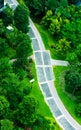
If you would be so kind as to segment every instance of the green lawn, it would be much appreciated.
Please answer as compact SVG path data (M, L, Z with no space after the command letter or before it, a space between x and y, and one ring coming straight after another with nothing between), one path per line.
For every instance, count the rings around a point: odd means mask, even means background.
M24 0L16 0L21 4L25 3L24 2Z
M77 117L75 114L76 102L73 100L72 99L70 96L67 96L67 92L66 94L63 90L63 86L60 85L63 84L59 82L62 80L60 75L63 71L67 69L67 67L57 66L58 67L54 67L54 71L55 77L56 81L55 79L55 84L58 94L66 108L76 121L81 124L81 118ZM56 41L54 41L54 38L52 36L42 25L35 23L35 25L37 28L41 36L46 49L49 50L50 50L50 51L52 58L56 59L60 59L58 57L54 56L54 53L50 46L56 43Z
M51 56L52 58L57 59L59 58L56 56L55 57L54 50L50 47L53 45L57 43L54 39L52 35L51 35L47 29L40 24L38 24L34 22L34 23L40 34L43 41L44 45L47 50L50 50Z
M34 79L36 80L32 83L32 91L31 92L33 96L34 94L34 97L38 100L39 104L39 113L45 116L52 117L53 117L51 112L50 111L49 107L47 106L44 100L44 98L39 87L37 79L35 67L34 62L32 65L32 70L31 70L34 75Z
M76 121L80 124L81 124L81 116L80 118L76 116L75 111L76 103L73 99L72 97L68 96L67 97L67 93L65 93L63 89L63 85L62 80L63 80L61 74L62 72L63 74L63 71L67 69L67 67L57 66L55 67L54 68L55 82L55 86L59 96L63 103L66 108Z
M34 79L36 80L32 83L32 89L31 94L34 95L35 98L37 99L38 103L39 106L37 107L39 107L38 112L39 113L44 116L51 120L51 122L54 122L55 124L55 130L62 130L56 122L55 119L54 119L52 114L49 108L45 102L44 98L42 94L38 84L36 72L35 65L33 62L32 66L32 70L31 70L34 75Z

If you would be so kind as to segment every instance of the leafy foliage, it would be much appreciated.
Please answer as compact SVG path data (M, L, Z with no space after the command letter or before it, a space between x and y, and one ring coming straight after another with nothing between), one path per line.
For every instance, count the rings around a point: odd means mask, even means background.
M70 69L66 71L65 77L65 81L66 87L65 86L66 91L70 92L68 93L76 94L79 90L80 92L81 86L81 75L77 68L72 66L72 68L70 68Z
M13 130L13 122L9 121L11 120L5 119L3 120L1 120L1 130L7 130L5 129L9 130Z
M67 43L65 41L66 47L70 42L69 46L68 51L67 53L67 49L62 49L62 53L61 52L59 56L58 53L60 52L58 50L57 53L53 53L59 57L57 58L68 59L68 54L71 53L71 54L75 53L76 56L78 61L80 62L80 49L79 49L81 41L81 28L80 30L81 26L80 27L81 23L81 19L80 21L81 13L81 8L79 5L78 7L74 5L69 5L71 6L65 6L67 7L61 6L59 6L55 11L51 10L48 10L46 14L43 18L41 24L42 22L42 25L46 27L50 32L53 35L54 39L55 41L56 39L57 44L52 45L54 48L58 48L58 45L60 49L61 48L60 39L66 39ZM63 55L61 56L60 56L61 54ZM75 51L76 50L78 51Z
M77 106L76 111L75 111L79 118L80 116L81 118L81 104L80 102Z
M11 8L7 5L6 4L6 8L3 9L2 14L2 19L5 26L7 27L7 26L12 24L13 22L13 12Z
M34 97L30 96L25 96L22 101L19 105L17 112L17 116L18 114L17 119L18 120L19 120L21 124L22 124L26 127L29 126L33 126L31 125L35 122L36 118L37 104L37 103Z
M32 1L28 0L24 0L29 9L30 9L31 15L33 14L35 16L39 16L40 17L44 15L45 13L46 7L45 9L46 3L47 0L30 0Z
M29 11L27 7L23 4L19 4L16 8L14 12L14 18L15 26L16 26L18 30L22 31L23 33L27 33L29 29L28 24L29 26L29 20L28 15L29 17Z
M14 12L12 10L10 7L5 8L3 11L3 15L4 13L3 17L1 13L0 18L0 64L0 110L0 124L1 130L20 130L29 129L33 128L33 126L38 117L37 115L41 113L38 107L38 102L32 95L31 97L32 85L33 85L34 94L33 94L35 97L35 91L38 89L38 90L36 93L39 92L40 96L39 100L40 99L41 99L43 103L45 108L47 109L45 115L48 111L49 115L53 116L52 115L45 103L42 95L39 89L37 87L37 81L36 72L35 74L31 74L35 72L36 71L32 72L32 68L35 69L35 68L36 67L33 68L33 62L31 58L30 60L30 56L32 53L31 41L29 37L26 33L28 32L29 27L29 12L25 5L18 5L18 6ZM30 83L30 79L32 79L35 77L35 84L31 83L33 84ZM14 18L13 20L13 16L14 14ZM21 26L20 28L20 24L22 24ZM41 106L41 101L40 104Z
M0 119L3 118L8 114L9 110L9 105L10 105L6 98L4 96L0 96Z

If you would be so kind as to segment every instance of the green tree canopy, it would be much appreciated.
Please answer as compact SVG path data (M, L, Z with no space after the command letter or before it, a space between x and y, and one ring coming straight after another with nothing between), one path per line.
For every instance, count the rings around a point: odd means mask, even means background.
M25 96L21 103L19 105L17 113L17 119L20 123L26 127L31 127L35 121L37 116L37 103L36 99L32 96L31 95L29 96Z
M0 96L0 119L4 119L2 118L6 117L7 113L8 115L9 109L9 105L10 105L6 98L4 96Z
M6 8L5 7L2 11L2 19L5 26L11 25L13 22L13 12L11 8L7 5Z
M65 89L66 91L75 95L78 93L79 90L80 92L81 88L81 74L78 70L77 67L73 66L71 67L70 68L70 69L66 71L65 76Z
M1 58L0 61L0 79L2 79L7 76L8 76L8 75L12 70L11 64L9 60L9 58Z
M18 38L19 42L21 39L21 41L17 47L16 53L17 55L17 63L16 61L17 66L22 66L26 64L27 62L27 57L31 55L29 54L33 54L32 53L31 41L28 35L26 34L20 34L22 35Z
M44 16L45 12L46 8L45 10L46 5L46 1L48 0L30 0L32 1L28 0L25 0L26 5L27 5L30 10L32 17L34 14L35 18L37 16L41 17L39 16Z
M1 125L1 130L13 130L13 122L7 119L4 119L0 121Z
M22 31L23 33L27 33L29 29L28 25L29 27L29 11L27 7L23 4L19 4L16 8L14 12L14 18L15 26L16 26L18 30Z

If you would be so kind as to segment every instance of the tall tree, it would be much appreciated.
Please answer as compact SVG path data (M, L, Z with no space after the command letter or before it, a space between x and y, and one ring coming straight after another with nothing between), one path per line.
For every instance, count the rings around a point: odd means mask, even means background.
M6 98L4 96L0 96L0 119L1 119L5 118L9 111L9 105L10 105Z
M66 7L68 4L68 0L60 0L60 2L61 6Z
M0 57L3 57L9 55L7 54L8 52L9 47L8 44L5 39L1 38L0 39Z
M3 119L2 121L1 119L1 130L13 130L13 122L11 122L11 121L7 119Z
M65 76L65 90L70 93L76 95L78 92L79 91L81 90L81 75L76 66L72 66L72 68L70 65L70 69L66 71Z
M69 4L75 4L81 0L68 0Z
M15 26L16 26L18 30L22 31L23 33L27 33L29 29L28 25L29 27L29 11L27 7L23 4L19 4L16 8L14 12L14 18Z
M55 11L56 8L59 7L60 4L58 0L48 0L46 1L46 5L47 9L49 9L53 11Z
M11 64L9 60L9 58L1 58L0 61L0 80L3 79L8 76L11 71L12 73L12 69Z
M11 8L7 5L6 8L3 9L2 14L2 19L5 26L11 25L13 22L13 12Z
M17 56L17 62L16 63L20 66L22 66L26 64L27 62L27 57L30 56L31 52L32 53L31 41L28 35L26 34L21 34L21 35L18 39L20 42L20 43L17 47L17 52L16 50ZM20 41L20 40L21 40L22 41Z
M37 117L37 103L36 99L32 96L31 95L29 96L25 96L21 103L19 105L17 112L17 120L26 128L31 128L31 127L35 121Z
M32 1L28 0L25 0L25 2L29 9L30 9L31 15L37 16L41 17L39 16L44 16L46 9L46 1L48 0L30 0Z

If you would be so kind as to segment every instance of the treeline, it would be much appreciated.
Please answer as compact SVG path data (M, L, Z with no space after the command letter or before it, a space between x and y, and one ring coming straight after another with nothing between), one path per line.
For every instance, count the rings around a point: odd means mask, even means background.
M31 70L31 69L33 62L29 57L32 53L31 41L29 35L28 37L29 23L29 12L28 8L24 5L18 5L14 11L7 5L0 14L0 126L1 130L29 130L34 129L32 130L38 129L42 130L43 129L50 130L54 129L55 124L51 125L50 126L51 122L50 121L38 113L38 102L32 94L31 96L32 84L31 86L30 81L33 77L33 74Z
M61 6L65 7L65 6L78 3L80 0L30 0L32 1L28 0L24 0L24 1L30 10L31 15L37 17L39 16L40 18L44 16L46 14L47 10L53 10L54 11Z

